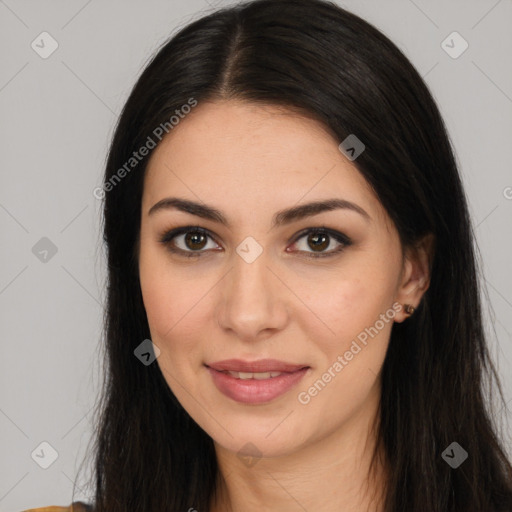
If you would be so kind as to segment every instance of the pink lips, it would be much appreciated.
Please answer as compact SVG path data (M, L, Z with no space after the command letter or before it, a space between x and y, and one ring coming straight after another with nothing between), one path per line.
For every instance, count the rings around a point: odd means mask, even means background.
M308 365L298 365L272 359L268 359L250 362L237 359L230 359L205 365L209 371L218 390L228 397L238 402L249 404L255 404L268 402L287 392L300 381L309 369ZM255 373L282 372L279 376L261 379L241 379L231 375L228 371L236 372Z

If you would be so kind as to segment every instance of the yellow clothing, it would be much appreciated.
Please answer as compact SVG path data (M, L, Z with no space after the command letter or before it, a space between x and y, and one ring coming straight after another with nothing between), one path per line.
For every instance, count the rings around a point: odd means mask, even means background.
M53 506L32 509L28 509L21 512L88 512L92 510L92 507L82 502L73 502L69 507Z

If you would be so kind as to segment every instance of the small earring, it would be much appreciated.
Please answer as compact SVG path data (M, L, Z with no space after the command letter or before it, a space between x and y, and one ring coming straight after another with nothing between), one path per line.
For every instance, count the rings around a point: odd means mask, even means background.
M406 314L411 315L414 313L415 309L412 305L408 304L404 304L404 310Z

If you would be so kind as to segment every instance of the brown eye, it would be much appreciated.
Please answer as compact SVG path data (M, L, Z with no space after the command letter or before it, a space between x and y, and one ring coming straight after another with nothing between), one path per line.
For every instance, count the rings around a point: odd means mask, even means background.
M178 228L171 230L160 237L160 242L167 247L170 252L187 257L198 257L203 255L209 249L217 249L218 245L213 242L213 246L207 247L208 239L213 240L212 236L204 228L189 226L188 227Z
M329 245L329 236L323 233L312 233L308 235L307 242L311 248L312 248L316 251L322 251L326 249Z
M185 235L184 241L186 246L192 250L198 250L203 249L207 238L203 233L191 231Z
M328 257L339 253L352 244L352 241L344 234L324 228L317 228L307 230L297 237L293 245L298 247L298 252L303 253L308 257L316 258L317 257ZM299 241L303 239L305 243ZM330 247L330 250L325 250Z
M217 250L221 249L212 236L207 230L198 226L188 226L171 230L161 236L159 241L172 253L187 257L199 257L212 250ZM293 246L298 246L303 245L297 252L312 258L333 256L339 253L352 244L351 239L342 233L322 227L323 228L310 228L301 232L295 239ZM213 242L213 246L208 247L208 240ZM300 242L303 238L306 243ZM290 252L287 247L286 251Z

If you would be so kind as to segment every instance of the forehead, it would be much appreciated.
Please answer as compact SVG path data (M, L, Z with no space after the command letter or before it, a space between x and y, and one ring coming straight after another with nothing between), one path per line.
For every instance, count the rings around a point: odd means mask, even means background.
M202 102L175 126L154 151L147 166L144 186L143 205L150 206L167 195L180 194L184 197L206 200L210 203L225 204L228 200L235 208L237 202L257 208L272 203L289 206L303 200L315 200L335 196L364 204L365 209L379 210L380 203L364 178L353 164L338 149L339 141L322 123L277 106L252 104L236 101Z

